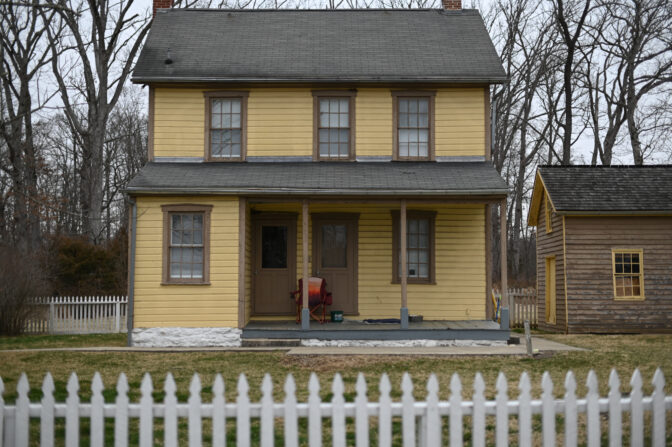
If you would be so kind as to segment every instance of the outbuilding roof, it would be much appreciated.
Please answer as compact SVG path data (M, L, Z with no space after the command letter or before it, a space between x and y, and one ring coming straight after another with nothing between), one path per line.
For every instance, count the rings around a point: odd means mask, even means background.
M639 215L672 213L672 165L651 165L649 166L540 166L537 171L528 221L531 225L535 225L544 190L549 196L554 211L560 214L632 214Z
M447 11L443 10L279 10L167 9L157 11L152 27L136 64L132 79L136 83L181 82L433 82L500 83L506 81L506 74L478 11L474 10Z
M231 163L192 163L150 162L136 175L127 187L127 192L132 195L148 194L219 194L263 195L378 196L414 195L431 196L459 196L470 195L505 196L508 186L489 162L357 162L351 163L329 162L253 162Z

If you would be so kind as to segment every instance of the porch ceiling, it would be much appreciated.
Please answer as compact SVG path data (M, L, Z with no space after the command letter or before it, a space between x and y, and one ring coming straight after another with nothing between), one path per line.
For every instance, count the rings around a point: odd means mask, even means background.
M504 197L508 186L489 162L372 162L338 163L283 162L263 163L179 163L152 162L146 165L128 185L127 192L133 195L146 194L220 194L293 196L310 195L333 196L343 195L366 196L493 196Z

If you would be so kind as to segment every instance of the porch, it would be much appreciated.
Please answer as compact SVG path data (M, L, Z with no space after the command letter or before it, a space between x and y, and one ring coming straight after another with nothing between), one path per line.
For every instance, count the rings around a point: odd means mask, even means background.
M323 324L312 320L308 329L302 329L301 324L286 320L280 321L269 321L251 320L242 330L242 339L307 339L330 340L479 340L502 341L509 340L509 330L500 328L500 324L492 320L438 321L408 322L408 328L402 330L401 323L367 323L363 321L346 319L341 323L333 323L328 321Z

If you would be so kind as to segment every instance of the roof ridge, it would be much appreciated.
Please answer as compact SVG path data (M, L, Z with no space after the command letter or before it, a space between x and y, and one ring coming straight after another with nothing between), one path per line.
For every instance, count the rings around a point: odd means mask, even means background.
M381 8L325 9L299 9L295 8L279 9L273 9L269 8L257 9L211 8L166 8L157 10L157 13L186 12L276 12L430 12L434 11L448 14L473 13L481 13L478 9L474 8L457 10L447 10L440 8Z
M594 166L590 165L539 165L538 168L568 169L569 168L596 169L631 169L654 168L672 168L672 164L654 164L650 165L611 165L607 166L603 165L598 165Z

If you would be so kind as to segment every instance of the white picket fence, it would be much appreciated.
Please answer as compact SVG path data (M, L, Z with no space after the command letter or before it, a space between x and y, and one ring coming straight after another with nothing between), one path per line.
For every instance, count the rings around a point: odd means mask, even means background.
M536 289L532 288L513 288L508 290L510 328L523 328L525 319L529 321L532 328L536 328L538 321L537 314ZM493 294L498 300L501 299L501 293L498 289L493 289Z
M127 312L128 296L65 296L63 297L38 297L33 299L31 304L34 308L34 312L26 322L24 332L28 334L82 334L127 332Z
M331 444L337 447L345 447L347 434L346 418L354 418L354 436L357 446L369 446L371 430L377 432L379 447L390 446L393 442L393 422L400 425L403 446L463 446L465 425L471 432L471 444L476 447L486 446L486 418L494 419L496 446L508 446L512 416L516 416L519 446L533 446L533 415L541 415L543 447L555 446L562 437L565 446L576 446L580 443L592 447L601 446L602 415L607 415L609 446L620 446L624 435L623 422L629 417L629 432L631 446L644 446L645 428L650 425L651 446L665 447L667 412L672 411L672 395L665 396L665 379L660 369L653 376L653 394L644 397L640 372L636 369L630 381L631 392L622 394L618 374L612 369L609 379L610 390L606 398L599 396L597 375L591 370L586 378L587 393L584 399L576 396L577 383L572 372L566 373L564 398L554 398L552 380L547 372L543 374L541 400L531 397L531 382L526 372L519 379L517 400L509 400L506 377L501 372L496 382L496 398L486 401L484 380L478 372L474 379L472 401L463 401L461 380L456 373L451 377L449 401L439 401L439 382L432 374L426 384L427 393L424 401L415 401L411 377L405 373L401 384L402 396L400 401L392 401L390 380L383 374L378 385L380 396L378 401L368 401L367 384L362 374L357 378L355 402L345 402L343 379L336 373L331 386L333 396L330 402L321 402L320 383L314 373L308 383L309 396L306 402L297 403L295 382L290 374L285 380L283 402L273 401L273 380L267 374L261 385L261 402L251 402L245 374L238 377L236 402L226 402L225 385L221 375L217 375L212 386L212 402L202 402L200 378L196 373L190 383L190 396L187 402L178 402L175 382L171 374L167 375L164 385L165 396L162 403L154 402L152 378L146 373L141 383L140 403L130 403L128 396L129 387L125 374L120 375L116 386L117 396L115 402L105 402L103 395L104 385L98 372L94 375L91 387L92 395L89 403L80 402L78 377L73 372L67 384L68 397L64 403L55 403L53 378L47 373L42 385L43 397L40 402L30 402L28 395L30 386L24 373L18 382L15 405L4 405L2 398L4 385L0 378L0 438L4 446L28 447L30 440L29 422L31 418L40 419L40 446L54 446L54 418L65 418L65 446L75 447L80 445L80 418L90 419L90 446L103 447L105 419L114 419L114 446L127 446L129 438L129 418L139 419L139 447L151 447L155 440L154 419L162 420L164 446L176 446L178 441L178 419L187 418L189 447L202 446L204 419L212 419L212 446L223 447L227 439L227 420L233 421L237 446L250 446L252 420L258 420L261 447L269 447L275 444L275 430L281 427L285 446L293 447L299 444L299 419L307 420L307 437L310 447L323 444L323 419L331 419ZM564 430L556 430L557 417L564 417ZM444 422L448 425L448 439L442 439ZM586 437L579 436L584 423Z

